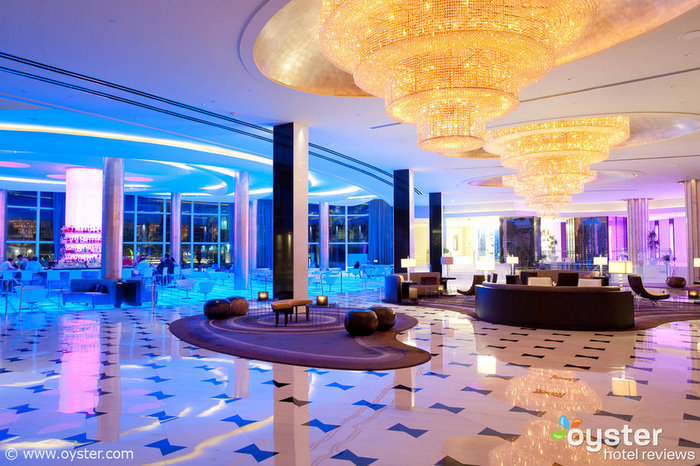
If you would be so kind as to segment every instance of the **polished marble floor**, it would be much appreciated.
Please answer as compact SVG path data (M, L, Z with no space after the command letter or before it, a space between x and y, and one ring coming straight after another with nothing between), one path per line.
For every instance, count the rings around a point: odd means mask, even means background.
M143 309L53 309L9 315L0 327L0 462L51 464L55 461L30 459L26 455L100 455L123 456L105 464L227 464L328 465L533 464L613 464L604 455L627 447L603 447L598 453L551 438L551 433L561 429L560 416L582 420L581 428L662 429L658 445L638 449L700 454L700 321L671 323L648 331L609 332L573 332L517 328L476 322L459 313L406 305L399 309L416 317L420 325L399 336L405 342L428 350L434 357L425 365L392 371L360 372L307 368L252 361L209 352L181 342L168 333L169 321L199 312L200 303ZM346 304L361 306L381 301L380 290L338 295ZM685 461L625 461L629 464L697 464L686 457Z

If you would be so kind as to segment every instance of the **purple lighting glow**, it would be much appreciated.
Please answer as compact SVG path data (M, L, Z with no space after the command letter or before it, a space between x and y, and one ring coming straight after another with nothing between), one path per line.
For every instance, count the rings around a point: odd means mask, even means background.
M96 229L101 230L102 218L102 171L97 169L71 168L66 171L66 211L65 216L66 226L82 229Z
M0 167L9 168L26 168L30 167L30 165L25 163L18 162L4 161L0 161Z
M102 195L102 171L97 169L71 168L66 171L66 200L65 225L62 229L62 262L70 262L99 263L101 258Z

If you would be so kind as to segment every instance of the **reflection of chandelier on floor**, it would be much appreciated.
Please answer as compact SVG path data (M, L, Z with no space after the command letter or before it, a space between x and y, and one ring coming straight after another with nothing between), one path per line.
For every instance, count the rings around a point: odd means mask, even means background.
M572 195L583 191L585 183L595 180L595 172L590 170L590 165L601 162L608 158L609 147L620 143L629 137L629 120L626 116L586 118L573 120L546 122L489 131L485 148L489 152L500 155L502 163L505 167L515 169L518 173L502 177L504 185L513 187L516 195L525 197L527 205L536 209L540 216L555 216L559 214L560 207L571 202Z
M418 125L418 148L447 155L480 148L484 141L485 123L515 109L519 103L519 90L544 76L552 67L557 53L578 38L588 25L597 0L498 0L321 0L320 29L321 48L330 61L353 74L356 84L367 92L385 99L387 115L399 121Z

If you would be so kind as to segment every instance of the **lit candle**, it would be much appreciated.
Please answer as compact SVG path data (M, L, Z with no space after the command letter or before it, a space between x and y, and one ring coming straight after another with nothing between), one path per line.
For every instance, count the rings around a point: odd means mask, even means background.
M264 291L262 291L258 293L258 301L267 301L268 299L268 292Z
M691 299L698 299L700 296L700 292L697 290L688 290L688 298Z
M320 295L316 297L316 302L318 306L327 306L328 304L328 297L324 295Z

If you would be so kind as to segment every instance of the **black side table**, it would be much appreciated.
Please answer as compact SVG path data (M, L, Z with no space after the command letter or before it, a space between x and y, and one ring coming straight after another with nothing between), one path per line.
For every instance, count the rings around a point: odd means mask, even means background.
M411 281L402 281L401 284L401 298L404 299L408 299L409 297L409 290L410 286L417 284L417 282Z
M448 285L448 283L447 282L451 280L456 280L456 278L454 277L441 277L441 284L443 287L444 291L447 291Z

